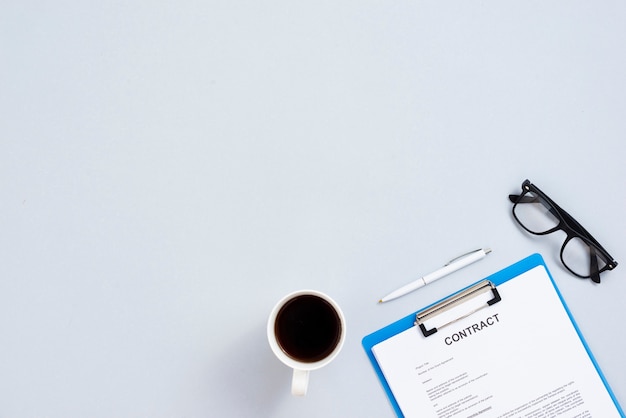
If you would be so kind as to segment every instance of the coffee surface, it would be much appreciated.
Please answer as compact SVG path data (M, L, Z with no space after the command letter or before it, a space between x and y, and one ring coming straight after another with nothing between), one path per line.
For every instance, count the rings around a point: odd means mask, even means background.
M341 333L341 324L339 316L330 303L316 295L301 295L290 300L279 310L275 324L275 332L278 343L283 351L290 357L300 362L313 362L321 360L330 355L339 342Z

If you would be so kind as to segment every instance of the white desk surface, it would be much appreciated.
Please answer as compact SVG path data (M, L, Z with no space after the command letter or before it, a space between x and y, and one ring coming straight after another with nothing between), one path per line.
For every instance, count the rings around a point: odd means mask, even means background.
M59 2L3 2L0 11L0 417L261 417L390 417L394 414L361 346L361 337L451 292L537 251L544 257L620 403L626 406L626 336L622 322L626 314L626 204L624 158L626 151L626 3L615 1L499 2L349 1L295 2L185 1L89 2L71 0ZM331 365L313 373L307 398L292 398L289 393L290 370L273 357L265 337L266 318L275 302L287 292L309 287L327 292L341 304L349 322L345 349ZM512 220L507 194L517 192L526 177L533 181L588 228L622 266L603 275L601 285L572 277L557 262L562 236L534 237L522 232ZM485 245L494 249L485 260L383 307L375 303L384 293L436 268L457 254Z

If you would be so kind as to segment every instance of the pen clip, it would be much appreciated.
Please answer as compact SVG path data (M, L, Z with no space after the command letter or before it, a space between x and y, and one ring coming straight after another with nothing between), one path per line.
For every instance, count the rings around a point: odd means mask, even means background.
M467 256L482 250L483 249L477 249L461 255L451 260L447 263L444 266L444 267L449 265L457 261L458 260L463 258Z

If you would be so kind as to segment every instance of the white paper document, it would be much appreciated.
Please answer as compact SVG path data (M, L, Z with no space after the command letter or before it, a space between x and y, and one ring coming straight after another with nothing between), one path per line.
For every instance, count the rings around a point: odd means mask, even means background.
M373 346L372 351L399 406L405 417L434 418L510 418L514 417L533 418L620 418L620 413L588 353L554 287L544 266L538 266L497 286L502 300L448 325L426 338L417 327L409 328Z

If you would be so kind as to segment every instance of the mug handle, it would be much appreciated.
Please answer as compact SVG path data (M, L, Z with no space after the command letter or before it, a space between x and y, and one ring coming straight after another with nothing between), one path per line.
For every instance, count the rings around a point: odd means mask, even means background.
M292 395L297 396L302 396L306 395L308 386L309 378L309 371L307 370L293 369L292 385L291 389Z

